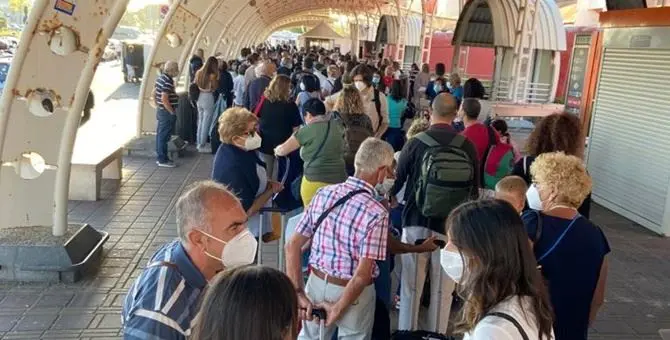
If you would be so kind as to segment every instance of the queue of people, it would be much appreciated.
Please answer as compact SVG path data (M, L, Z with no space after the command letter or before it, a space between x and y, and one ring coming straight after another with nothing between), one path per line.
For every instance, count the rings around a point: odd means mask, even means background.
M529 139L527 157L520 156L503 121L494 119L481 82L471 78L462 83L458 74L446 75L444 64L439 63L432 77L427 66L413 66L408 76L389 60L359 62L349 55L320 51L263 48L241 53L245 62L229 61L223 69L232 68L223 96L232 100L226 111L210 114L207 93L217 91L222 67L209 58L194 74L202 99L197 100L206 129L209 116L218 116L216 136L222 143L215 152L211 181L197 183L177 201L177 220L180 238L158 250L125 297L123 316L124 338L193 339L325 339L420 339L419 334L464 334L464 339L588 339L588 330L604 300L610 248L603 231L589 220L591 180L582 161L584 136L577 118L568 114L553 114L540 121ZM259 240L269 228L260 224L261 209L274 206L273 198L287 191L304 208L296 227L285 246L286 274L261 266L253 266ZM160 139L165 137L160 121L173 111L170 82L179 72L168 62L156 88ZM391 336L389 317L394 306L391 279L396 254L400 263L398 332ZM280 160L293 156L301 161L296 176L280 179ZM430 100L429 117L413 117L405 112L421 98ZM420 326L419 312L424 294L429 294L427 322ZM159 164L170 164L159 152ZM404 119L414 119L406 132Z

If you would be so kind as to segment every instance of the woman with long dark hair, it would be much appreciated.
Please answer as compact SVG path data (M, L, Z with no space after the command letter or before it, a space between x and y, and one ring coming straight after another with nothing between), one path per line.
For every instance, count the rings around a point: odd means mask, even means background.
M585 146L585 135L578 117L568 113L556 113L545 117L536 125L527 140L526 147L526 152L527 156L524 157L515 164L512 174L524 178L530 187L534 180L530 170L531 166L537 157L545 153L560 152L580 158L583 158ZM579 207L579 213L588 219L590 217L591 195L589 194Z
M401 80L393 80L387 100L389 116L389 127L384 136L384 140L391 144L395 151L400 151L404 145L405 140L402 128L402 117L407 107L408 103L407 99L403 96L405 92L403 84Z
M298 332L298 314L297 295L293 286L288 277L284 273L272 268L260 266L246 266L228 270L219 274L210 285L204 299L201 307L199 320L190 339L199 340L290 340L296 339Z
M536 266L536 261L519 213L509 203L499 200L484 200L466 203L455 209L447 219L448 243L442 253L441 264L447 274L455 281L459 283L459 294L464 300L461 317L456 328L465 333L464 340L496 339L501 340L543 339L550 340L554 337L552 327L552 313L548 294L540 273Z
M196 140L198 152L212 152L207 147L207 142L214 120L214 112L215 100L214 93L217 89L219 85L219 65L218 60L214 57L209 57L204 65L195 74L195 83L199 89L199 94L197 102L198 115L197 136Z

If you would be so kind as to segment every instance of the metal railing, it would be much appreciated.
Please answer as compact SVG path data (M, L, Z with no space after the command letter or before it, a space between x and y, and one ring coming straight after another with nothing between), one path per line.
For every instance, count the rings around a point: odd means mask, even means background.
M504 79L495 84L495 82L491 84L490 97L493 101L510 102L539 104L546 103L550 101L551 84L545 83L531 83L521 82L517 83L517 87L514 93L510 80Z

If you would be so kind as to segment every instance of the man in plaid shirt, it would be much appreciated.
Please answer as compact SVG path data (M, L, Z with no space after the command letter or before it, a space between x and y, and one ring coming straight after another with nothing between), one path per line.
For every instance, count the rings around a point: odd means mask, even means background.
M355 157L355 176L349 178L343 183L324 187L317 192L296 228L295 233L286 247L287 257L287 272L298 292L301 319L311 321L312 305L325 309L327 314L325 338L330 340L337 326L339 338L356 339L370 339L375 313L375 291L373 280L380 273L375 260L385 260L387 252L387 241L389 218L387 209L375 199L376 192L386 193L393 184L393 148L387 143L377 138L368 138L361 145ZM309 261L311 273L304 288L300 262L301 248L312 238L311 253ZM305 322L298 339L319 339L319 325L314 322Z

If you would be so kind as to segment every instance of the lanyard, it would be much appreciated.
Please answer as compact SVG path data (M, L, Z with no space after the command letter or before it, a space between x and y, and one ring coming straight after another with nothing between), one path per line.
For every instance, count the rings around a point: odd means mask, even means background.
M563 232L557 239L554 243L543 255L539 257L537 261L538 263L542 261L545 258L552 252L553 252L558 245L562 240L570 229L574 226L575 222L582 216L580 214L576 214L568 226Z

